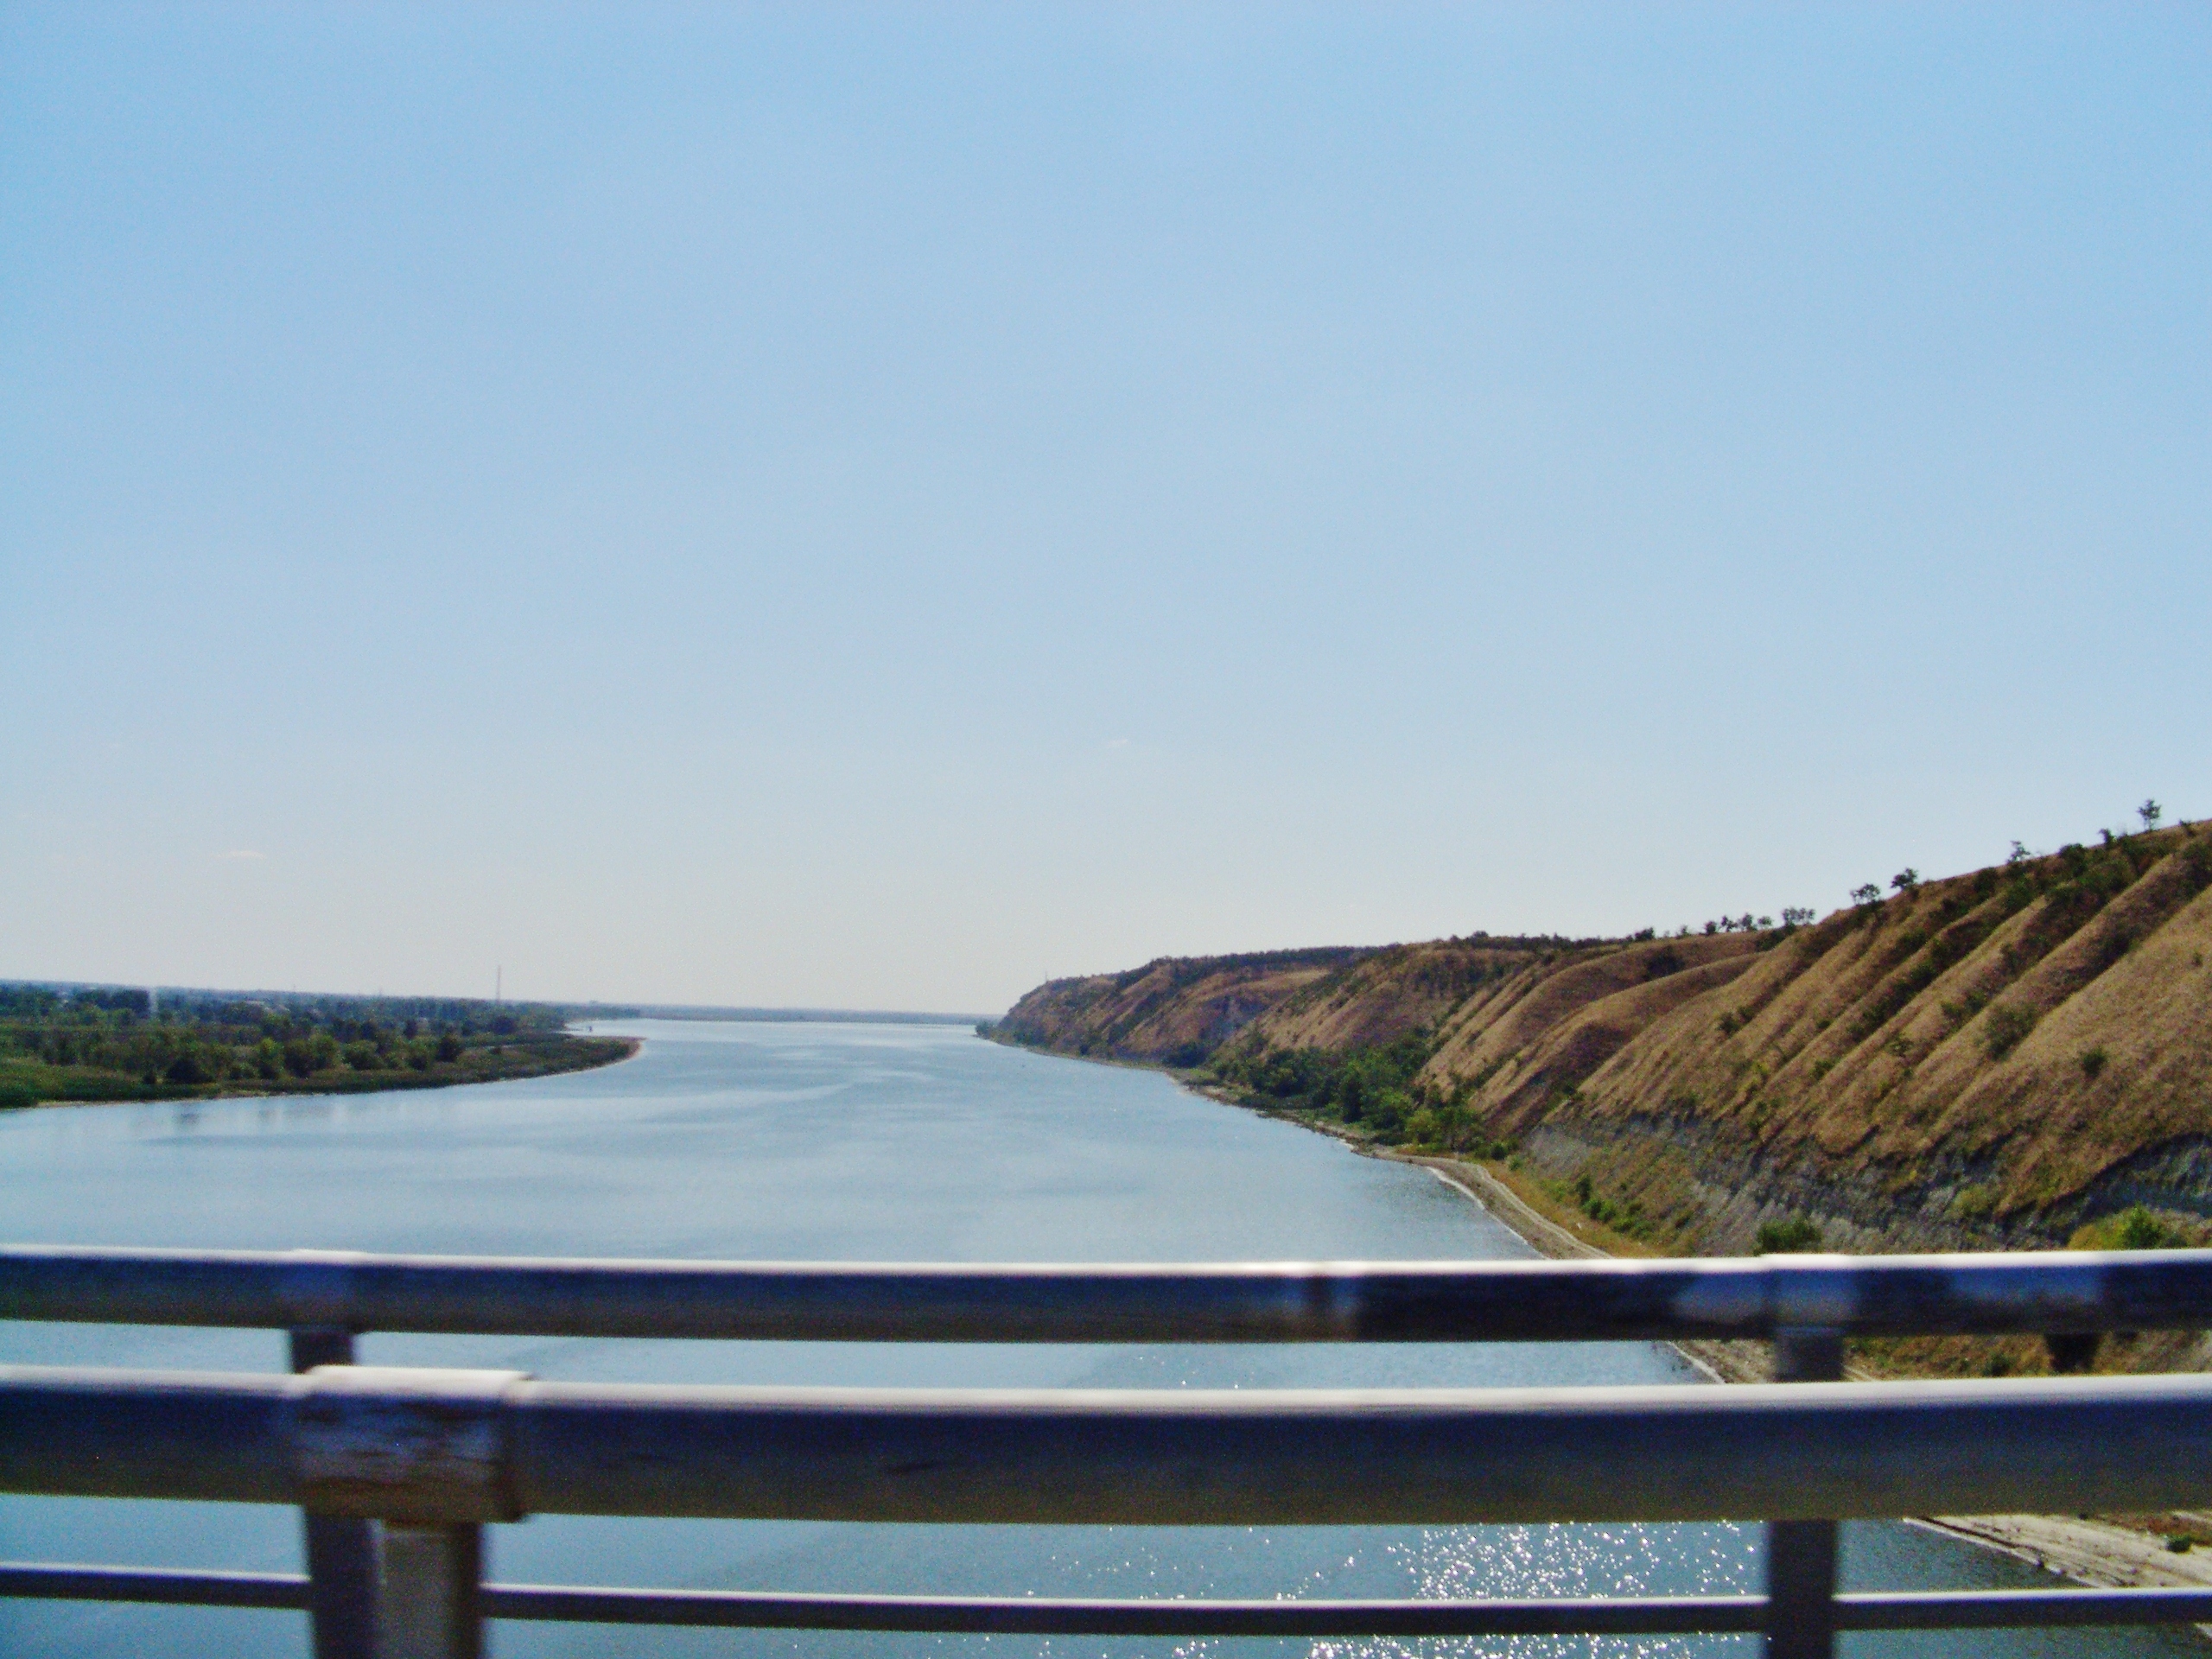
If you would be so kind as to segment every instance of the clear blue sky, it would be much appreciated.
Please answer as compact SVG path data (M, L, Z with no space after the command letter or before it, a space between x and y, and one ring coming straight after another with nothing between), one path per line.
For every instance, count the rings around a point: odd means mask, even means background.
M518 995L990 1010L1043 978L1179 954L1495 931L1616 931L1844 898L1905 864L1945 873L2117 825L2147 793L2183 816L2212 815L2212 12L2201 7L843 10L86 7L11 5L0 26L0 976L372 990Z

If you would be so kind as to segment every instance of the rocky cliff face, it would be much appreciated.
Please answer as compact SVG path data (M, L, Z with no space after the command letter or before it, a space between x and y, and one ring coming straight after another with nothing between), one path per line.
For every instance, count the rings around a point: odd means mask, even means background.
M1125 975L1055 982L1024 997L1001 1027L1011 1039L1058 1051L1211 1068L1249 1096L1328 1113L1344 1060L1414 1037L1424 1059L1402 1096L1427 1112L1367 1114L1366 1129L1443 1146L1514 1142L1534 1169L1634 1215L1663 1249L1746 1249L1762 1221L1804 1215L1834 1243L1872 1249L2062 1240L2076 1224L2133 1204L2212 1217L2212 830L2185 825L1930 882L1805 927L1628 942L1467 938L1381 949L1158 962ZM1284 1055L1333 1059L1304 1067L1268 1064Z
M1120 974L1053 980L1024 995L998 1024L995 1033L1005 1040L1071 1054L1184 1067L1196 1067L1261 1015L1291 995L1371 954L1351 948L1322 949L1200 958L1163 958Z

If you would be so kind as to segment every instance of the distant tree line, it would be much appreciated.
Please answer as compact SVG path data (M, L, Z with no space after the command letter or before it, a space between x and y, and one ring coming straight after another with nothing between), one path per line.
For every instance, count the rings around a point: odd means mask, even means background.
M165 993L158 1001L144 989L0 984L0 1106L20 1106L44 1099L113 1099L221 1092L263 1092L466 1081L568 1069L618 1057L626 1044L569 1036L563 1029L569 1011L556 1006L497 1004L467 1000L315 997L245 998L194 992Z

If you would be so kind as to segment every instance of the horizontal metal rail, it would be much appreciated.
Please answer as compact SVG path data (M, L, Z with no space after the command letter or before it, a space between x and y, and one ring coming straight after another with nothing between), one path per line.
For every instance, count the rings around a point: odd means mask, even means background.
M488 1583L479 1592L484 1617L519 1621L975 1634L1198 1637L1567 1635L1750 1632L1765 1629L1770 1603L1764 1596L1490 1599L1447 1600L1177 1600L807 1595ZM1846 1630L2150 1625L2212 1621L2212 1590L2121 1589L2116 1590L1844 1593L1834 1599L1836 1626ZM302 1610L308 1603L308 1580L302 1576L0 1562L0 1597Z
M291 1610L308 1607L311 1580L305 1575L0 1561L0 1597Z
M1217 1525L1809 1519L1935 1512L2155 1510L2212 1500L2212 1376L1563 1389L1121 1392L626 1387L532 1382L518 1374L336 1367L292 1376L0 1367L0 1491L55 1495L271 1503L424 1524L477 1523L545 1513L892 1522Z
M1830 1656L1836 1630L2212 1622L2212 1590L1834 1595L1834 1517L1945 1511L2156 1510L2212 1500L2212 1376L1836 1386L1846 1336L2212 1328L2212 1251L1684 1262L1332 1263L1004 1267L533 1260L0 1247L0 1319L289 1329L294 1377L0 1367L0 1491L297 1503L306 1513L309 1577L0 1564L0 1595L309 1609L317 1659L478 1659L486 1618L1014 1634L1224 1636L1561 1634L1765 1630L1770 1659ZM1306 1524L1768 1519L1767 1596L1446 1602L1179 1602L798 1595L481 1584L481 1525L537 1512L977 1523ZM1771 1339L1780 1386L1705 1389L1116 1393L610 1387L537 1382L518 1373L354 1367L353 1334L371 1331L598 1337L1028 1343Z
M0 1247L0 1319L242 1327L556 1336L855 1341L1144 1343L1547 1341L1767 1338L1787 1327L1817 1327L1853 1335L2060 1333L2212 1327L2212 1250L1875 1257L1801 1256L1751 1260L1065 1266L797 1264Z

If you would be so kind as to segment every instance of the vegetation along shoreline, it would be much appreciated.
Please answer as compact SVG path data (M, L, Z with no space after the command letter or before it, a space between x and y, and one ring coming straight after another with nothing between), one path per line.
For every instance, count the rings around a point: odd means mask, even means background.
M635 1039L585 1034L566 1029L572 1017L613 1018L621 1010L464 1000L163 991L158 1000L144 988L0 984L0 1109L57 1104L368 1092L518 1079L594 1068L632 1058L640 1046Z

